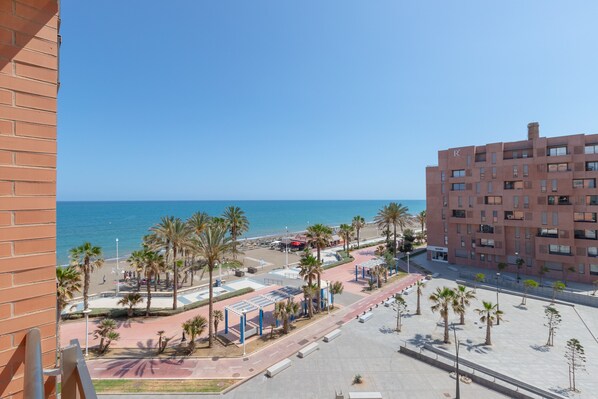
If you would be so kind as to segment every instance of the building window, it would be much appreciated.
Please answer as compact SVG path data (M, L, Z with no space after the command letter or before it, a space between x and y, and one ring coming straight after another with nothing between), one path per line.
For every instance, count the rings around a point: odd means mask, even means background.
M514 196L513 199L513 206L514 208L518 208L519 206L519 196Z
M550 205L571 205L570 198L569 196L548 196L547 201L549 206Z
M571 255L571 250L570 246L553 244L549 244L549 252L550 254L563 255Z
M479 194L480 194L480 182L476 182L476 193Z
M485 196L485 204L490 205L501 205L502 203L502 196Z
M564 172L569 170L569 166L568 163L549 163L548 166L548 172Z
M548 156L556 156L567 155L567 147L565 146L558 146L554 147L549 147L547 153Z
M469 208L473 208L473 201L474 203L473 198L475 197L469 196L468 199L468 204Z
M515 227L515 238L518 239L520 238L520 227Z
M526 239L530 239L531 237L531 229L529 228L525 228L525 237Z
M468 224L467 225L467 234L470 235L472 234L472 225Z
M541 224L543 225L547 225L547 212L541 212Z
M445 196L442 197L443 203L443 207L447 207L448 206L447 197Z
M529 168L527 164L524 164L523 167L523 175L524 177L528 177L529 173Z
M596 186L596 179L573 179L573 188L595 188Z
M488 193L492 193L493 189L492 181L488 182Z
M468 169L471 165L471 155L467 155L466 160L466 162Z
M574 212L574 221L577 222L596 222L596 213L588 212Z
M493 218L493 222L496 223L498 222L498 211L494 210L493 212L492 210Z
M519 189L523 189L524 187L523 181L505 181L504 184L504 189L507 190Z
M574 237L577 239L581 239L596 240L597 238L597 231L595 230L574 230Z
M457 234L460 234L461 232L461 226L460 224L456 224L456 230Z
M465 189L465 183L452 183L451 188L452 191L464 191Z
M453 210L452 212L452 216L456 218L464 218L466 217L466 213L465 210Z
M556 179L552 179L551 186L552 192L557 192L558 190L557 180Z
M524 213L521 211L506 211L504 212L505 220L524 220Z
M541 180L540 183L540 188L542 193L543 191L543 193L547 191L546 187L547 185L547 181L545 180Z
M586 205L598 205L598 195L589 195L587 196L586 197Z
M444 236L444 245L448 245L448 237L446 236Z
M492 164L496 164L497 158L496 153L494 152L492 153L491 154L491 162Z
M480 247L485 247L494 248L495 244L494 239L487 239L484 238L480 239Z
M486 153L476 153L475 156L475 162L485 162L486 160Z
M480 254L480 261L483 262L485 261L485 254Z
M444 233L447 233L448 231L448 225L446 222L442 225L444 225Z
M594 154L598 153L598 144L589 144L585 146L584 154Z
M485 177L485 169L486 168L482 167L480 169L480 179L484 179Z
M441 171L441 182L444 182L446 180L445 171Z
M484 222L486 221L486 214L485 210L481 210L480 213L481 217L481 221Z
M513 176L514 178L518 177L518 167L519 166L515 165L513 167Z
M445 211L444 207L442 210L441 208L441 216L442 220L445 220L446 218Z
M598 247L588 247L587 250L587 256L590 257L598 257Z
M465 170L461 169L459 170L452 170L452 177L465 177Z
M445 184L443 183L441 183L441 193L444 194L445 194Z
M529 196L524 196L524 203L523 207L526 209L529 208Z
M598 162L594 161L592 162L586 162L585 165L586 165L585 168L586 171L598 171Z
M558 229L543 228L539 228L538 231L538 235L539 237L558 238Z
M465 248L463 247L465 247L465 242L463 238L461 240L461 247Z
M494 233L494 227L490 225L482 224L481 223L479 232L484 233Z
M492 167L491 171L492 173L492 179L496 179L497 175L497 171L496 167Z
M578 270L579 274L585 274L585 265L583 264L579 264L578 266Z
M458 207L462 207L462 197L460 196L458 196Z
M592 264L590 264L589 273L591 275L598 275L598 265Z
M554 226L558 226L558 212L552 212L552 225Z

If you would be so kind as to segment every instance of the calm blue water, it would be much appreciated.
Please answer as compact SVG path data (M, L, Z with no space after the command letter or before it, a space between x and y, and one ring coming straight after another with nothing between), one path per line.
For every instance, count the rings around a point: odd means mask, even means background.
M254 237L284 233L286 225L291 232L304 230L309 224L321 223L334 226L343 223L350 223L354 215L360 215L368 221L372 220L380 208L389 203L389 200L349 200L343 201L332 200L328 201L139 201L117 202L57 202L57 260L60 265L68 262L68 250L86 241L102 247L105 258L112 258L116 256L116 248L115 239L119 238L119 256L123 256L139 248L142 237L147 233L149 228L159 222L162 216L171 215L185 219L198 210L213 216L221 215L225 208L232 205L241 207L250 221L250 229L245 237ZM425 200L396 200L409 208L412 215L425 209Z

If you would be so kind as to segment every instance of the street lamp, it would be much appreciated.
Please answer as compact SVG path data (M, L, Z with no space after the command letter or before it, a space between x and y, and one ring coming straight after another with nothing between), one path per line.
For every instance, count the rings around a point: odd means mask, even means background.
M407 255L407 273L410 274L410 253L408 250Z
M454 323L453 324L453 328L455 344L456 352L456 394L455 399L460 399L460 383L459 378L460 380L459 371L459 347L460 343L457 339L456 330Z
M500 274L498 271L496 274L496 288L497 306L497 311L499 311L499 280ZM497 317L497 325L501 324L500 323L500 318Z
M119 291L120 270L119 267L119 253L118 248L119 250L119 240L120 239L116 238L116 294L118 297Z
M243 355L245 358L246 354L246 340L245 333L246 327L244 324L242 329L243 347ZM243 321L241 322L245 323L246 318L246 314L247 313L243 312Z
M91 311L92 310L88 308L88 309L83 310L83 312L85 316L85 357L89 356L88 355L88 341L89 337L88 322L88 316Z
M285 269L289 268L288 267L288 240L289 242L288 235L288 226L285 226L286 235L285 236Z
M330 315L330 305L329 301L330 293L330 281L326 281L326 298L327 310L327 314Z
M517 270L517 281L519 284L520 276L519 272L520 270L520 265L519 252L515 252L516 259L515 259Z

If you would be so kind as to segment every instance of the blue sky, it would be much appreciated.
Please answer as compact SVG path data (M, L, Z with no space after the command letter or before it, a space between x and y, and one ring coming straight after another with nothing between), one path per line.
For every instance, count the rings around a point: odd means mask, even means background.
M61 4L63 41L60 59L58 200L215 199L425 199L425 166L436 163L437 150L456 146L525 139L527 122L539 121L542 136L598 132L598 54L596 50L598 1L519 1L234 1L62 0Z

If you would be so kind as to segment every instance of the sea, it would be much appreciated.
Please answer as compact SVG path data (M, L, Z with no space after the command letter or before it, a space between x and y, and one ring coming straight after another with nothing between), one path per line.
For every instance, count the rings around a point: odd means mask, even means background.
M354 216L361 215L367 222L371 221L382 207L392 201L400 203L408 208L411 215L426 209L426 200L302 200L224 201L87 201L83 202L61 201L57 202L57 261L60 266L68 263L68 253L70 249L87 241L102 248L104 257L108 260L117 256L117 238L119 257L125 257L133 251L139 249L142 238L148 233L150 228L159 222L162 216L173 216L185 219L199 210L213 216L220 216L227 206L238 206L244 210L250 224L249 231L242 237L247 238L284 234L287 228L289 232L304 231L308 225L319 223L334 226L351 222Z

